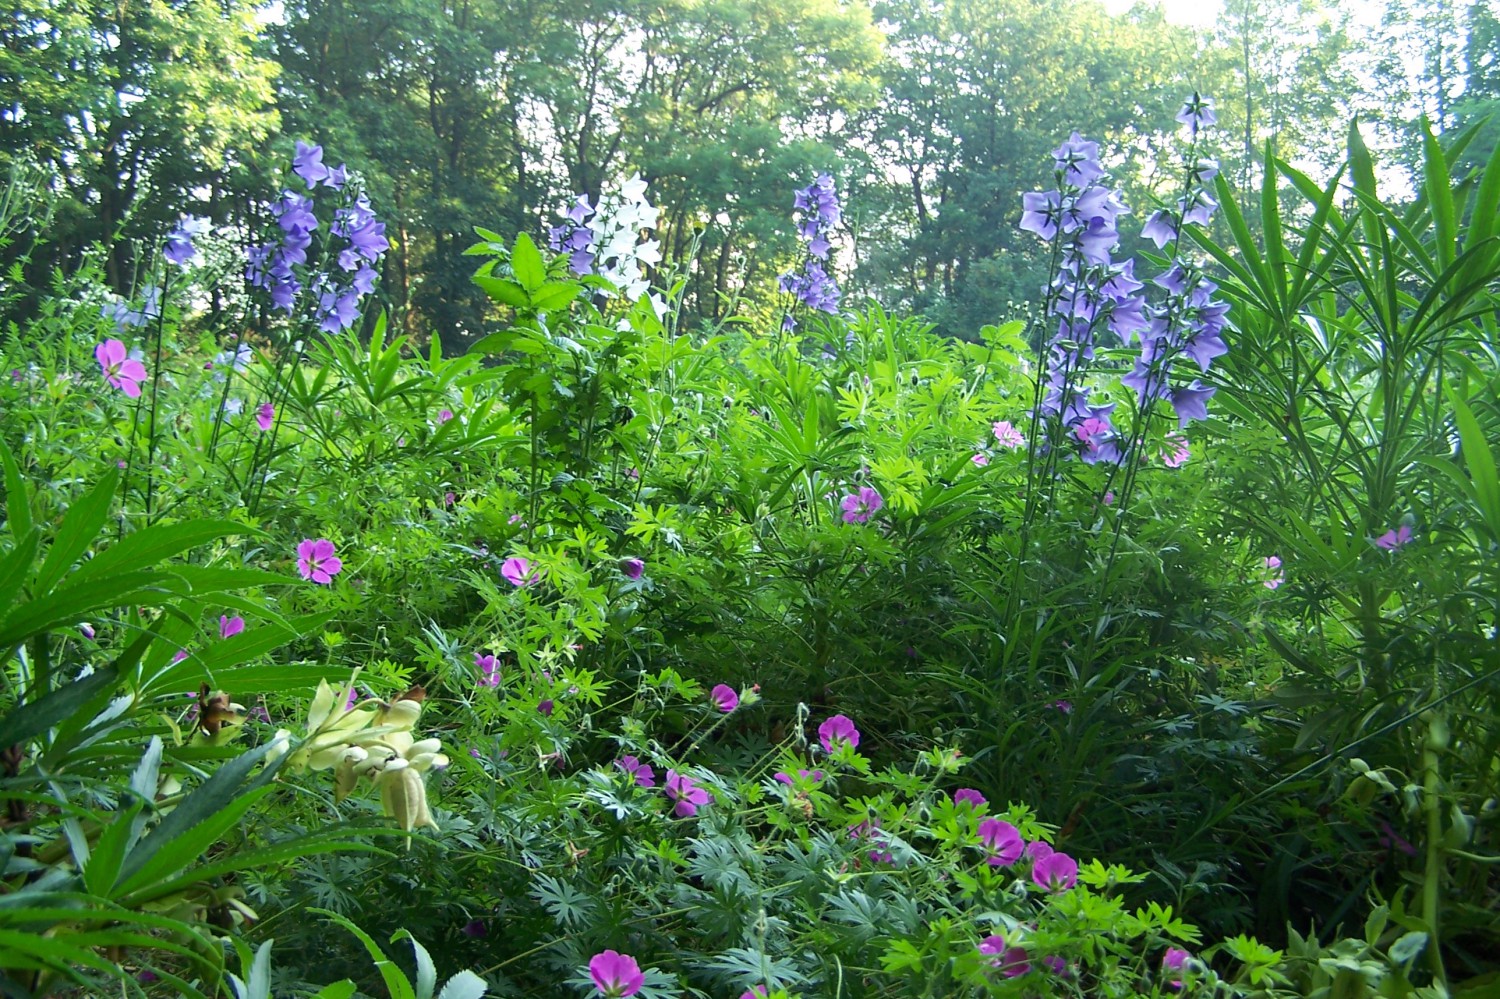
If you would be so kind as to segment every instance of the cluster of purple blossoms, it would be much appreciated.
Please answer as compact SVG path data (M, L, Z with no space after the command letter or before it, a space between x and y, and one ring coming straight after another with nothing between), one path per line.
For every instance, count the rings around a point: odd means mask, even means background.
M345 201L336 211L328 233L343 242L335 257L339 272L317 273L311 279L314 313L322 330L332 333L351 327L358 318L361 298L373 291L377 273L374 267L389 247L384 224L378 220L365 193L346 191L347 175L345 165L330 169L322 164L323 148L298 141L292 170L306 182L309 192L319 186L345 194ZM290 313L303 289L309 249L320 226L313 197L286 190L272 208L279 234L274 240L248 250L245 277L252 286L268 291L274 308Z
M117 333L124 333L130 327L144 327L150 319L158 318L161 313L161 300L162 288L149 284L143 291L141 307L134 310L129 302L117 296L111 295L100 311L101 317L112 321Z
M192 240L208 234L210 226L207 219L194 216L187 216L167 235L162 255L172 264L178 266L185 266L196 258L198 251Z
M808 241L807 252L801 270L782 275L779 282L780 289L811 309L836 315L841 294L836 282L826 269L832 245L829 236L841 220L841 209L831 174L821 173L808 187L795 191L794 208L803 214L797 228L799 235ZM795 327L795 319L789 314L783 319L783 330Z
M1191 420L1207 418L1207 403L1216 390L1176 370L1185 357L1205 373L1214 358L1228 352L1222 336L1229 306L1212 298L1217 288L1196 266L1176 253L1176 238L1185 224L1206 225L1217 205L1203 186L1217 174L1217 163L1196 156L1196 140L1189 154L1186 190L1175 211L1158 211L1149 218L1142 233L1162 247L1174 242L1172 267L1149 282L1167 294L1159 306L1148 303L1145 283L1135 275L1135 260L1115 261L1111 258L1119 239L1118 219L1129 211L1118 192L1096 183L1104 178L1098 146L1075 133L1053 153L1057 190L1024 194L1021 227L1057 245L1059 271L1048 290L1047 311L1059 324L1045 351L1046 392L1040 407L1043 415L1059 420L1071 450L1087 463L1120 463L1124 458L1123 439L1111 421L1115 404L1091 405L1081 376L1094 357L1099 336L1106 331L1123 344L1139 341L1140 354L1122 382L1138 394L1143 414L1158 400L1168 401L1183 429ZM1178 117L1197 131L1214 121L1210 102L1195 94Z
M665 303L650 293L649 270L661 262L660 242L655 239L641 239L642 231L655 229L660 213L647 199L647 183L637 174L616 188L604 191L597 205L590 206L587 194L580 194L564 214L565 223L549 229L549 245L553 251L568 253L570 270L578 276L597 274L613 283L628 300L636 300L647 296L660 316L665 310Z

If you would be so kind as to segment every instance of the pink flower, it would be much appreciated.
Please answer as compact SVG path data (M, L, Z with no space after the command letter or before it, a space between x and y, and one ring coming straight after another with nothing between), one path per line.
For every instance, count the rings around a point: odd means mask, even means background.
M865 523L883 507L883 496L871 486L863 486L855 493L847 495L841 500L842 518L846 523Z
M304 539L297 548L298 562L298 569L302 578L324 585L331 584L333 576L342 571L342 561L336 556L335 547L330 540L320 539Z
M1024 854L1035 863L1047 857L1052 855L1055 851L1048 843L1038 840L1026 845Z
M549 717L553 714L555 707L555 702L551 699L545 699L538 703L537 707L537 711L544 716Z
M501 573L502 577L516 587L523 587L531 585L538 581L538 576L528 559L521 557L510 557L502 564Z
M1282 560L1278 557L1273 555L1264 559L1264 567L1269 575L1262 582L1265 587L1272 590L1277 589L1284 581L1284 574L1278 571L1282 566Z
M638 580L642 577L645 567L645 562L638 558L631 557L622 559L619 564L622 573L628 578L632 580Z
M1402 547L1412 541L1412 529L1410 525L1403 523L1396 528L1389 530L1372 542L1378 547L1384 550L1393 551Z
M614 765L632 777L636 785L643 788L655 788L655 775L654 770L650 765L642 763L633 755L626 755L615 761Z
M475 665L481 672L480 685L494 688L499 686L500 679L498 664L495 656L491 654L484 654L475 652Z
M444 503L445 507L452 507L456 502L456 494L452 491L447 491L444 495Z
M179 649L174 655L171 661L174 665L187 659L189 655L188 651L184 649Z
M1064 853L1052 852L1035 860L1032 871L1032 879L1038 886L1051 893L1058 893L1069 889L1077 883L1078 865L1074 859Z
M990 462L990 456L982 452L978 452L973 455L971 459L972 463L978 467L986 467Z
M738 999L766 999L767 993L765 986L756 986L751 989L744 992Z
M957 789L953 794L953 802L957 805L967 802L976 811L983 808L987 805L987 799L977 790L970 788Z
M1180 975L1183 969L1191 958L1190 952L1180 948L1168 948L1163 957L1161 966L1163 971L1176 973ZM1183 984L1181 977L1168 981L1172 987L1180 989Z
M820 725L818 732L821 745L826 752L835 752L838 744L846 743L851 749L859 747L860 733L849 718L840 714L829 718Z
M1008 421L999 421L993 424L993 433L999 445L1013 450L1024 446L1025 440L1021 433Z
M990 934L979 945L980 953L991 957L991 965L1000 969L1006 977L1016 977L1030 971L1027 952L1021 947L1007 947L1003 936L996 934Z
M1016 827L1009 823L997 818L990 817L981 821L978 832L980 841L992 853L986 862L991 866L1010 866L1020 859L1024 851L1024 841Z
M1064 699L1060 699L1053 702L1049 706L1061 713L1067 715L1072 713L1073 707L1070 701Z
M731 713L739 706L739 698L736 692L726 684L718 684L710 691L710 698L722 713Z
M1112 505L1116 499L1115 494L1111 489L1103 495L1103 504L1107 506Z
M264 402L257 410L256 422L259 429L263 432L269 432L274 425L276 412L274 405L270 402Z
M84 638L91 640L95 638L96 634L95 630L92 625L86 622L79 622L78 629Z
M606 950L592 957L589 963L590 976L602 994L610 999L622 999L633 995L644 986L644 975L633 957L610 950Z
M104 375L110 385L122 391L127 397L136 398L141 395L140 383L147 378L146 369L140 361L129 358L124 344L118 339L109 339L96 346L95 354Z
M221 639L225 639L244 632L246 626L244 618L240 616L228 617L221 614L220 621L220 631Z
M808 779L815 783L819 783L825 779L825 773L821 770L808 770L799 768L797 772L799 778ZM773 779L789 786L794 786L794 779L784 771L779 771L773 775Z
M1186 462L1191 456L1187 439L1179 434L1168 434L1165 440L1167 447L1160 456L1164 464L1170 468L1177 468Z
M439 425L443 424L453 419L455 414L449 409L443 408L438 415L438 421Z
M674 770L668 769L664 792L674 803L673 813L679 817L691 817L697 814L699 806L709 804L713 799L709 793L696 785L692 778L679 774Z

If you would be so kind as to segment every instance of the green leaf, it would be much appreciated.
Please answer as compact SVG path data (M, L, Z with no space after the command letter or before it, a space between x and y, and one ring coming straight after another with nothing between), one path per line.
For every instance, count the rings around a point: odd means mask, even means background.
M531 307L538 312L548 312L566 309L582 290L581 285L569 282L555 282L547 284L536 291L531 298Z
M352 980L346 979L326 986L314 995L311 999L349 999L356 991L356 985Z
M19 544L21 539L31 531L33 524L31 515L29 491L14 456L4 441L0 439L0 462L4 469L4 479L7 497L7 511L8 523L12 537Z
M118 470L110 469L84 497L71 505L36 579L34 595L39 597L49 592L68 570L96 540L107 519L118 482Z
M250 788L242 793L241 788L254 768L259 766L274 744L269 742L224 764L164 817L160 824L130 852L122 866L120 893L128 893L155 879L163 878L198 860L219 834L236 820L267 788L264 784L273 776L281 761L265 768Z
M527 233L521 232L516 236L511 253L511 267L516 279L528 294L537 290L546 282L546 268L542 257L535 244Z
M254 528L228 521L212 520L196 520L177 524L151 526L128 535L79 568L73 578L77 583L103 574L149 568L184 551L228 535L257 535L265 533Z
M15 546L0 562L0 607L10 607L15 603L15 599L28 577L39 546L41 534L39 530L31 528L23 535ZM0 648L0 653L6 651Z
M1402 935L1389 947L1388 954L1392 961L1399 965L1408 963L1420 955L1427 945L1429 935L1423 931L1412 931Z
M433 993L436 987L436 970L429 952L408 930L400 929L390 938L393 943L403 939L407 940L412 944L416 964L417 980L415 987L417 999L433 999Z
M481 999L487 992L488 987L484 980L471 971L465 970L457 973L447 981L437 999Z
M476 275L473 280L491 299L499 303L517 309L529 308L530 300L526 290L520 285L512 281L485 275Z
M1440 267L1445 268L1452 264L1456 256L1456 238L1455 208L1450 170L1442 149L1431 129L1430 124L1424 117L1421 122L1424 158L1424 187L1433 215L1434 233Z
M0 745L9 746L24 744L70 717L96 695L113 689L118 677L118 665L112 664L87 677L61 687L37 700L21 705L0 720Z
M380 972L392 999L417 999L411 984L404 974L384 953L378 944L364 931L350 920L330 910L310 907L309 911L323 915L342 926L354 935L364 945Z

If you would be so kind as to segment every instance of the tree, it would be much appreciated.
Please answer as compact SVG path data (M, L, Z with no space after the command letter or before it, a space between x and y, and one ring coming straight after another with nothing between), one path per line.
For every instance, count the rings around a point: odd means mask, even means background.
M251 4L242 0L140 0L126 4L94 0L20 0L0 29L0 85L8 99L0 114L0 161L32 158L54 173L65 196L54 236L55 253L46 266L76 261L80 249L94 242L112 240L107 276L118 290L129 284L137 262L132 239L152 243L183 213L226 215L225 192L247 183L245 151L255 148L274 132L278 121L273 99L274 64L254 54L257 29Z

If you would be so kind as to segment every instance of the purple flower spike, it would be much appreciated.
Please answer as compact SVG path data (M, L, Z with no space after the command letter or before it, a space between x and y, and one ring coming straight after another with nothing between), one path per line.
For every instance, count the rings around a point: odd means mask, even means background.
M637 993L644 986L644 975L634 957L606 949L592 958L589 963L590 974L601 994L609 999L623 999Z
M699 807L710 803L713 799L709 793L696 785L692 778L679 774L674 770L668 769L664 792L674 802L673 813L679 817L685 818L695 816Z
M321 539L306 539L300 543L297 550L299 574L305 579L321 585L331 584L333 576L341 572L343 563L336 555L335 547L330 540Z
M826 752L835 752L838 746L846 744L852 749L856 749L860 743L860 732L846 715L839 714L829 718L820 725L818 732L821 745Z
M1032 879L1038 886L1051 893L1058 893L1072 888L1077 883L1078 866L1076 861L1065 853L1053 852L1035 860L1032 872Z
M736 692L726 684L718 684L710 691L710 698L720 711L727 714L733 712L739 705L739 698Z

